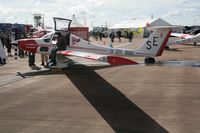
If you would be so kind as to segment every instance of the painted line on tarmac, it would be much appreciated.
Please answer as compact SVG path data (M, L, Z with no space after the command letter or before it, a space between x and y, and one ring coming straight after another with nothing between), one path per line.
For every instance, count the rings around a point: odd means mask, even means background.
M39 75L45 72L45 73L51 71L48 69L41 69L39 70L30 70L22 72L18 72L14 75L10 75L0 78L0 87L13 83L18 81L22 81L21 80L29 78L35 75L35 74L38 75Z
M23 78L22 76L16 75L8 75L10 76L6 76L0 79L0 87L13 83L24 79L27 77Z

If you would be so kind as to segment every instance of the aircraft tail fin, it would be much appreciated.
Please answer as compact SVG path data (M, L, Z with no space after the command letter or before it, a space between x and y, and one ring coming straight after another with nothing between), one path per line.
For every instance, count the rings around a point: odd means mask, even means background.
M164 49L169 38L171 31L172 26L158 26L160 27L156 27L152 28L155 30L153 32L147 40L143 43L141 47L136 50L137 53L143 55L147 55L147 57L150 57L161 56Z

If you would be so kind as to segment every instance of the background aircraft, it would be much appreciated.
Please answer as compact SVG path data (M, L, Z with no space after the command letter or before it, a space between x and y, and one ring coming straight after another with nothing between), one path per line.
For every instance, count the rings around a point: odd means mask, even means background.
M6 54L3 47L1 40L0 38L0 64L5 64L6 62Z
M194 43L195 46L196 44L196 42L200 42L200 29L199 29L192 31L191 34L174 33L172 33L171 32L170 37L176 37L181 39L172 39L170 38L167 43L166 48L169 48L170 45L179 44L183 44ZM148 26L148 30L151 31L152 31L152 27L150 26Z
M171 35L169 36L175 37L182 38L177 40L168 41L167 45L176 44L181 44L194 43L195 45L196 42L200 42L200 33L199 33L196 35L185 34L177 33L171 33Z

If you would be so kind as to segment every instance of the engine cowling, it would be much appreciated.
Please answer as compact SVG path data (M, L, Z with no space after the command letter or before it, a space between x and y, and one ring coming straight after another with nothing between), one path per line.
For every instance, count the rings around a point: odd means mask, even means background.
M35 40L29 39L22 39L18 40L18 45L20 49L28 51L32 53L36 53L37 49L39 45L37 44Z

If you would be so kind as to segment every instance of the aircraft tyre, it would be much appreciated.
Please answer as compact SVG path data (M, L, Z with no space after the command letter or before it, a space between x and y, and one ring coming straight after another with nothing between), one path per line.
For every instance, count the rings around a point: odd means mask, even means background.
M168 50L170 49L169 46L165 46L165 49Z
M148 58L145 58L145 64L154 64L155 63L155 59L150 57L146 57Z

